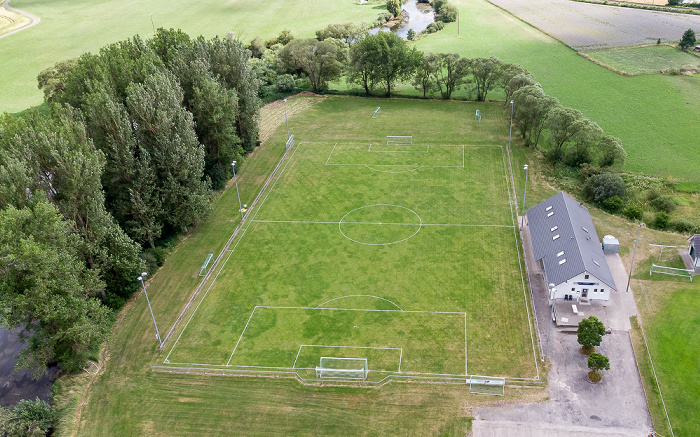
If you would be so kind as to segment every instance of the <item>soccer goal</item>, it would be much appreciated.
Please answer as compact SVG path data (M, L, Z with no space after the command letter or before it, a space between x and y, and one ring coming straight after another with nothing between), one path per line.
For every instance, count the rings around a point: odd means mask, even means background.
M376 118L376 117L380 112L380 107L377 107L372 116L372 118Z
M694 275L694 269L683 269L675 268L653 264L650 270L650 277L654 273L666 274L666 275L686 277L690 278L691 283Z
M481 120L481 114L480 110L477 109L475 113L475 120L480 122Z
M387 136L387 144L413 144L412 140L412 136Z
M199 276L205 276L207 272L208 268L208 266L213 256L213 254L208 254L205 260L200 269Z
M286 148L289 149L295 145L295 142L294 135L291 135L286 143Z
M368 373L368 366L366 358L350 358L328 357L320 357L320 365L316 367L316 378L318 382L331 381L366 381Z
M469 389L470 393L503 396L505 388L505 378L488 376L472 375L469 381Z

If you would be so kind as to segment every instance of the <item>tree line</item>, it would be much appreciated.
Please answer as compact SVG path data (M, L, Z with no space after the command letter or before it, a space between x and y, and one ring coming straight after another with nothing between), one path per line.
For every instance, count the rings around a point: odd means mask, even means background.
M58 362L65 371L78 370L108 334L113 309L119 308L138 288L136 278L143 269L153 272L163 260L165 243L206 217L212 192L225 186L231 162L254 148L258 141L258 82L249 66L249 52L238 40L192 38L180 31L160 29L148 42L137 37L104 47L100 52L60 63L40 73L38 80L49 107L48 111L31 110L19 117L6 114L0 120L0 323L7 328L20 328L28 346L22 353L19 364L42 372L46 364Z

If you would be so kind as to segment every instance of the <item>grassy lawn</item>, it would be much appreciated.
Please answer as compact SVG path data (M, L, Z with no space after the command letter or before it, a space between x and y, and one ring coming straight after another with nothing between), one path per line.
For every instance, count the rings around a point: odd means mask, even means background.
M225 364L241 332L240 317L250 318L255 305L307 305L311 309L257 309L231 363L285 366L316 366L320 354L339 354L336 348L299 347L299 343L361 346L376 344L385 348L366 355L377 371L398 372L395 349L403 349L401 371L464 372L464 341L464 316L460 314L408 313L408 310L468 313L469 373L535 376L534 360L512 228L453 226L423 226L416 235L402 243L379 246L354 243L340 234L338 221L356 205L396 202L417 211L424 224L511 223L500 146L508 139L499 104L480 105L483 114L493 114L480 123L473 121L474 103L406 100L381 100L382 112L378 119L370 119L378 103L370 99L330 98L310 106L297 97L287 106L307 108L290 116L290 129L301 143L223 270L172 355ZM159 354L145 299L139 294L122 313L107 348L103 351L99 376L81 375L62 381L59 388L63 417L59 426L59 435L218 434L235 428L237 434L317 434L331 435L422 434L464 435L469 429L472 408L494 401L493 397L470 394L466 385L392 384L376 389L308 387L291 380L166 374L150 372L149 364L162 364L168 350ZM206 253L216 253L233 230L238 211L235 190L230 188L216 201L212 215L176 248L164 266L149 280L149 296L162 331L172 324L198 281L199 268ZM366 166L325 166L336 139L380 140L385 133L412 134L424 144L486 144L465 154L465 168L424 168L396 174L369 170ZM359 208L342 224L344 232L358 241L375 238L398 239L415 226L414 216L396 208ZM286 130L275 113L277 130L242 166L238 179L243 202L249 204L283 152ZM546 395L542 390L506 388L506 402L536 401ZM402 165L413 166L406 152L387 152L385 141L366 159L403 160ZM422 161L452 162L453 152L442 150ZM263 220L293 220L299 217L336 224L271 223ZM359 158L351 148L333 158L343 164ZM392 310L396 304L406 311L343 311L337 309ZM343 296L357 294L370 294L388 299ZM397 225L369 226L377 220ZM499 269L485 268L487 262L499 263ZM487 201L495 212L477 206ZM306 137L320 140L304 146ZM462 189L469 182L472 191Z
M700 65L700 57L694 55L666 45L651 45L653 46L625 48L587 52L587 55L604 64L631 75L655 73L672 68L698 68Z

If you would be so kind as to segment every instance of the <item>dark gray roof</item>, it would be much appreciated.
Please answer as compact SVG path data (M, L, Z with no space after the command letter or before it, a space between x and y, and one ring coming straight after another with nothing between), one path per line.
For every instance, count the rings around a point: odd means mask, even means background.
M696 254L700 253L700 234L695 234L687 239L690 241L692 246L695 248L695 252Z
M601 247L601 244L587 208L562 191L528 210L526 214L533 248L534 256L536 260L542 259L547 281L551 283L560 284L585 271L590 273L610 287L616 289L614 280ZM559 263L565 259L564 263Z

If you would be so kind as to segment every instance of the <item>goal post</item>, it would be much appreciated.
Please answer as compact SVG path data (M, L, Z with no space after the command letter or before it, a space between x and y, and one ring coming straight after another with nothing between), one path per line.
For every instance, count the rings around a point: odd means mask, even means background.
M673 276L678 276L685 277L689 278L692 283L695 272L694 269L683 269L657 265L653 263L650 269L650 276L652 276L652 273L658 273Z
M320 357L320 365L316 367L316 378L318 382L329 381L344 381L348 380L359 381L366 381L368 373L368 366L366 358L351 358L329 357Z
M390 144L413 144L412 137L413 136L387 136L387 145Z
M204 276L206 275L208 266L213 256L213 254L208 254L205 260L200 269L199 276Z
M476 375L472 375L469 380L469 389L470 393L489 395L503 396L505 389L505 378L501 377L488 376Z
M286 149L289 149L295 145L295 141L293 133L288 139L286 143Z
M380 112L380 107L377 107L372 116L372 118L376 118L376 117Z

